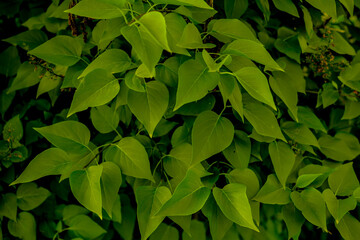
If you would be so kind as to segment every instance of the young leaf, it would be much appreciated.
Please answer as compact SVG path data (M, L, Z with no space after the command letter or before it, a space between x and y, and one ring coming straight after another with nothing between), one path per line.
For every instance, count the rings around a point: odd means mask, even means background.
M79 40L72 37L61 35L57 35L59 36L54 37L32 50L27 53L33 55L46 61L58 65L67 66L71 66L77 63L81 59L81 55L83 46Z
M205 65L198 61L191 59L182 64L179 69L179 75L178 86L176 96L176 104L173 111L175 111L185 104L191 102L196 101L206 96L209 90L211 90L215 88L219 81L219 74L214 72L210 73Z
M355 189L359 186L359 182L353 168L353 162L345 164L338 166L335 171L329 175L328 182L331 189L337 196L348 196L352 194Z
M233 183L228 184L222 189L215 187L213 190L213 194L217 204L225 216L232 221L241 226L249 228L256 231L259 231L255 224L254 224L250 205L246 193L246 186L242 184Z
M219 116L215 113L211 111L205 111L200 114L195 120L192 132L193 151L192 158L192 166L222 151L230 145L234 137L234 127L230 121L227 118Z
M161 208L163 204L171 198L171 193L169 189L165 186L161 186L156 188L149 186L141 186L136 189L135 194L136 199L137 203L137 212L138 222L140 230L141 235L141 239L147 239L157 228L163 220L164 220L165 216L155 216L155 213Z
M128 55L127 53L120 49L108 49L100 55L88 65L78 78L81 78L86 76L91 72L96 69L100 68L105 70L110 73L119 73L124 72L130 68L132 64L131 60Z
M254 41L246 39L237 39L229 44L226 48L222 53L225 54L231 54L239 56L244 56L268 67L271 69L279 71L284 71L274 60L261 43Z
M253 67L245 67L233 73L234 74L239 82L251 96L259 101L264 103L276 110L276 107L269 86L267 79L263 73L257 68Z
M47 189L40 187L39 187L34 183L24 183L19 186L17 190L16 194L18 205L18 206L21 210L28 211L33 209L41 205L51 194Z
M179 183L174 192L172 196L160 209L155 215L158 216L185 216L193 214L201 209L205 203L211 193L211 189L204 186L200 179L200 175L196 171L189 169L186 175L183 180Z
M269 144L269 152L271 160L275 170L275 172L280 182L284 188L285 189L288 176L289 176L293 167L295 163L295 155L293 151L291 149L289 145L281 141L276 141Z
M103 105L107 103L113 99L118 93L120 89L120 86L117 79L111 74L107 71L103 69L95 69L87 75L78 87L74 95L73 101L72 101L69 112L67 116L68 117L77 112L85 110L89 107L95 107Z
M138 92L131 90L129 90L127 99L129 107L131 111L136 117L145 127L148 132L151 138L156 127L165 113L167 109L169 102L169 94L168 90L164 84L158 81L151 81L146 84L146 92Z
M55 146L67 152L72 152L83 153L89 151L88 145L90 138L90 132L88 128L83 124L79 122L70 120L71 121L65 121L57 123L52 125L39 128L33 128L43 136L51 143Z
M321 193L317 189L313 188L309 188L304 190L300 193L295 191L291 193L291 198L296 208L300 210L305 218L311 223L322 228L327 233L326 216L326 209L325 202Z
M109 216L112 217L113 207L116 200L118 196L118 194L122 181L122 177L120 169L115 163L111 162L107 161L109 162L104 162L100 165L104 168L103 169L100 180L101 190L101 192L102 206Z
M24 211L19 214L17 219L16 221L10 220L8 223L8 229L10 234L15 237L28 240L35 240L37 239L36 234L36 221L34 217L31 213L27 212Z
M166 29L166 25L164 16L160 12L156 11L152 11L145 14L138 20L141 25L141 29L149 35L152 39L152 41L156 42L160 47L170 52L170 50L167 39Z
M100 180L102 174L103 168L102 164L95 166L91 166L84 170L78 170L71 173L70 178L70 184L71 190L77 200L85 207L91 211L95 213L102 219L102 200Z
M108 161L112 161L116 163L120 168L124 174L138 178L149 179L150 181L154 181L153 177L151 173L149 159L146 151L143 145L139 141L132 137L125 137L120 140L117 144L112 147L107 151L105 156Z

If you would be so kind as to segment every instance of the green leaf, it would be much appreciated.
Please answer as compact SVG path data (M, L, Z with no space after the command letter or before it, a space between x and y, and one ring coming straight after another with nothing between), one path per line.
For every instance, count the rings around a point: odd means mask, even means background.
M242 169L247 168L250 160L251 150L251 143L250 139L246 133L235 129L235 133L233 141L230 146L228 146L224 151L223 149L223 153L225 157L235 168Z
M272 175L268 175L267 180L255 197L254 196L253 200L266 204L277 204L284 205L289 203L290 201L290 195L291 191L287 188L285 190L279 181L276 177L275 174L270 174Z
M192 49L205 48L214 48L215 46L214 44L208 43L203 43L200 33L196 26L192 23L188 23L184 29L181 37L178 43L177 42L177 46L184 48Z
M156 11L150 11L142 16L138 21L140 24L140 28L149 35L152 39L152 41L156 42L160 47L170 52L170 50L167 39L166 29L166 25L164 16L160 12Z
M88 216L83 214L82 214L74 217L75 218L70 219L68 226L69 226L68 230L69 230L75 234L76 236L81 237L85 239L95 239L102 235L106 233L106 231Z
M256 3L259 8L263 14L266 22L268 22L270 17L271 12L270 11L269 0L256 0Z
M192 166L222 151L228 147L231 143L234 137L234 127L230 121L226 118L222 117L211 111L205 111L200 114L196 119L193 126L192 135L193 150L192 159Z
M121 31L126 40L130 43L134 51L141 61L146 67L149 73L155 74L154 69L160 59L162 53L162 49L144 29L137 26L133 25L131 26L126 26L121 29Z
M58 175L63 173L67 171L71 168L72 163L69 157L66 152L60 149L56 148L49 148L36 156L29 164L17 179L9 185L13 185L15 184L31 182L40 178L51 175Z
M311 223L322 228L327 233L326 216L326 209L325 202L321 193L317 189L313 188L309 188L304 190L300 193L295 191L290 194L291 198L296 208L300 210L305 218Z
M335 0L305 0L309 3L314 7L318 9L323 12L327 13L330 16L336 19L337 18L336 9L336 4Z
M350 197L345 199L337 199L333 192L329 189L325 189L322 194L326 203L328 209L331 214L334 218L336 222L336 224L338 224L345 214L349 212L350 210L354 210L356 208L357 202L355 198L354 197Z
M23 135L23 128L19 115L16 115L8 121L6 123L4 127L3 128L2 135L3 133L3 139L9 142L15 143L16 144L22 139Z
M269 81L271 88L275 93L286 105L297 122L298 120L297 114L298 110L297 106L298 98L297 91L296 89L290 81L286 78L286 74L284 74L280 72L274 72L272 77L270 77Z
M27 51L31 50L40 45L48 40L47 36L43 31L39 30L30 30L28 31L22 32L18 34L2 40L3 41L7 42L14 45L17 45Z
M273 112L267 107L258 102L253 99L248 95L244 94L243 96L244 110L244 115L245 117L259 134L265 136L277 138L286 141L281 131L277 121Z
M40 187L38 187L35 183L31 182L33 183L25 183L20 185L17 189L16 195L19 208L25 211L28 211L33 209L41 205L51 194L47 189Z
M124 17L127 12L127 11L122 9L122 7L125 7L125 1L120 1L120 3L115 3L115 1L108 1L88 0L83 0L70 9L66 10L65 12L80 16L97 19L110 19L120 17Z
M261 43L254 41L246 39L237 39L229 44L226 48L222 53L225 54L231 54L239 56L243 56L266 66L274 70L283 71L283 70L274 60Z
M113 225L115 229L124 240L132 240L133 238L133 234L135 226L136 217L136 213L132 206L130 205L130 201L127 195L121 195L121 204L122 202L121 210L122 220L121 224L114 222Z
M148 179L154 181L153 177L151 173L149 159L146 151L143 145L139 141L132 137L125 137L120 140L117 144L110 147L105 156L108 161L112 161L116 163L120 168L124 174L138 178Z
M79 215L85 215L89 213L89 211L85 208L78 205L70 204L68 205L66 205L62 210L62 219L64 222L64 223L68 225L70 220L75 217Z
M298 115L299 123L302 123L308 127L317 130L319 130L326 133L327 131L324 126L321 122L319 118L314 114L310 108L302 106L299 106L298 109Z
M46 61L58 65L67 66L71 66L78 62L81 58L81 54L83 46L79 40L72 37L61 35L57 35L59 36L54 37L32 50L27 53L33 55Z
M240 88L239 83L235 82L234 83L234 88L230 96L229 95L229 100L233 109L238 113L243 121L244 121L244 111L243 106L241 89ZM223 79L223 78L224 77L220 78ZM223 103L226 104L226 103L227 102ZM220 89L220 84L219 87Z
M128 96L128 105L131 111L136 117L145 127L148 132L151 138L156 127L165 113L167 109L169 102L169 94L168 90L164 84L158 81L151 81L146 84L146 92L137 92L129 89Z
M182 234L182 239L185 240L192 240L190 239L199 240L206 240L206 231L205 227L204 222L197 220L192 220L191 223L191 236L189 235L184 231Z
M345 68L345 70L341 72L339 77L338 77L341 82L351 88L357 91L360 91L360 83L359 79L360 73L360 63L356 63L354 64L349 66Z
M78 78L86 77L89 73L98 68L103 69L110 73L119 73L124 72L131 68L132 63L131 60L127 54L127 53L120 49L108 49L101 54L86 67L86 68L81 74Z
M223 213L217 204L213 196L213 194L211 194L208 199L207 201L202 209L203 214L208 218L210 231L213 240L222 240L224 237L226 233L231 227L234 223L228 219Z
M277 75L275 76L282 78L282 79L286 79L294 86L297 91L298 92L305 93L306 84L306 80L305 80L302 68L299 64L285 57L280 57L282 58L277 59L277 63L282 66L286 66L282 68L284 68L285 72L276 72L272 73Z
M156 3L157 4L168 4L172 5L189 6L201 8L208 9L213 9L203 0L153 0L152 2Z
M275 170L275 172L280 182L284 188L285 189L288 176L289 176L293 167L295 163L295 155L293 151L291 149L289 145L281 141L276 141L269 144L269 152L271 160Z
M328 181L330 188L337 196L348 196L352 194L355 189L359 186L359 182L356 175L352 165L353 165L352 161L351 163L343 164L336 168L334 172L329 175Z
M255 224L254 224L250 205L246 193L246 186L242 184L233 183L228 184L222 189L215 187L213 190L213 194L216 201L219 207L225 216L232 221L241 226L249 228L256 231L259 231Z
M15 237L20 238L24 240L36 240L36 222L34 217L31 213L25 212L21 212L18 216L17 220L16 221L10 220L8 223L8 227L9 233Z
M280 27L278 30L278 37L275 41L274 45L275 47L278 51L283 53L300 64L300 58L302 50L301 49L298 38L298 34L291 29L286 27Z
M325 135L321 137L318 141L320 146L320 151L326 156L331 159L342 162L348 160L352 160L356 158L360 153L360 145L358 139L354 135L347 133L343 132L339 132L333 137L329 135Z
M179 240L179 233L177 229L173 226L168 225L164 223L161 223L155 232L150 236L150 240L169 240L167 239L175 240Z
M299 176L296 181L296 186L300 188L303 188L311 186L316 188L321 186L328 177L333 170L333 169L328 167L314 164L309 164L299 170L298 174Z
M354 10L354 0L339 0L340 2L341 3L342 3L350 14L352 17Z
M78 170L71 173L70 178L70 184L71 190L77 200L85 207L91 211L95 213L102 219L102 200L100 180L102 174L103 168L102 164L95 166L91 166L84 170Z
M259 101L264 103L276 110L276 107L269 86L267 79L263 73L256 67L245 67L233 73L239 82L251 96Z
M246 193L249 199L252 199L256 194L259 191L260 187L258 178L254 171L248 168L243 168L245 169L235 169L233 170L229 173L225 175L229 182L230 183L238 183L242 184L246 186Z
M101 133L108 133L114 131L116 131L117 126L119 125L120 117L118 113L111 108L106 105L101 105L101 106L93 108L91 108L90 115L91 120L95 128Z
M1 199L0 202L0 216L2 217L4 216L10 219L11 220L16 221L17 213L17 199L15 194L13 193L7 193L3 194Z
M214 72L209 72L206 66L201 63L201 62L191 59L182 64L179 69L179 75L178 86L176 96L176 104L173 111L175 111L185 104L191 102L196 101L206 96L209 90L211 90L215 88L219 81L219 74Z
M102 206L109 216L112 218L113 207L118 196L118 193L122 182L122 178L120 169L115 163L107 161L108 162L104 162L100 165L103 168L100 180L101 192Z
M141 235L141 239L147 239L157 228L161 223L164 220L165 216L155 216L155 214L163 205L167 201L171 198L171 193L169 189L165 186L161 186L156 188L149 186L142 186L135 189L135 194L137 205L137 210L138 222Z
M296 17L299 17L299 15L295 4L290 0L273 0L275 7L281 11L288 13Z
M158 216L185 216L193 214L200 210L203 206L211 193L211 189L204 186L200 179L200 176L195 170L189 169L186 175L182 181L176 187L172 196L160 209L155 215Z
M55 146L67 152L72 152L83 153L89 151L89 147L88 146L90 138L90 132L88 128L83 124L79 122L70 120L69 121L65 121L57 123L52 125L39 128L33 128L43 136L51 143Z
M224 8L226 16L229 19L237 19L241 17L246 11L248 8L248 4L249 6L248 0L225 0L224 3Z
M332 35L333 38L332 43L335 45L330 45L330 49L340 54L345 54L352 55L352 56L356 55L356 52L352 45L350 45L348 41L344 39L340 33L336 31L334 31Z
M17 75L13 81L10 87L7 91L7 93L10 93L15 91L21 89L27 88L37 84L40 81L39 76L39 72L35 71L33 64L32 66L29 62L25 62L20 65L20 66L18 70Z
M293 140L298 143L306 145L310 145L318 147L320 147L316 138L309 128L304 125L300 123L293 122L287 121L289 122L284 122L281 126L281 128L285 133L288 136Z
M13 76L18 73L17 72L17 71L21 63L17 48L13 46L10 46L4 51L0 53L0 74L2 74L6 76L7 77Z
M125 76L125 83L129 89L133 90L134 91L141 92L145 92L145 79L136 75L136 73L133 69L133 71L129 71Z
M293 204L287 204L282 208L282 212L284 220L288 230L288 239L298 239L301 232L301 228L305 220L301 213L297 210Z
M177 45L187 24L186 23L184 19L178 14L174 13L170 13L166 15L165 14L166 30L167 38L169 47L171 51L176 53L181 54L188 56L190 56L190 55L187 50L178 46Z
M344 113L342 117L342 120L349 119L353 119L359 116L360 116L360 102L355 101L345 100L345 109Z
M103 105L107 103L113 99L118 93L120 89L120 86L118 81L112 74L107 71L103 69L96 69L91 72L87 74L83 81L81 81L74 95L73 100L71 104L69 112L67 116L68 117L77 112L85 110L89 107L95 107Z
M254 34L247 25L238 19L215 19L210 22L209 25L210 34L218 39L223 42L229 42L235 39L246 39L254 41L260 43L259 41Z
M338 90L334 88L334 86L330 83L326 83L324 84L323 85L323 89L321 93L322 102L323 104L323 108L325 108L333 104L338 100L340 96Z
M217 13L217 11L213 9L205 9L196 7L188 6L181 6L177 8L173 11L184 16L189 19L189 20L195 24L204 24L206 20L207 20L212 17Z
M360 222L354 217L349 213L347 213L341 220L338 224L335 224L335 226L340 233L342 237L346 240L357 240L360 233Z
M115 38L121 35L121 28L126 25L124 18L120 17L118 18L103 20L99 21L93 29L92 34L92 39L96 45L97 45L100 50L104 50Z

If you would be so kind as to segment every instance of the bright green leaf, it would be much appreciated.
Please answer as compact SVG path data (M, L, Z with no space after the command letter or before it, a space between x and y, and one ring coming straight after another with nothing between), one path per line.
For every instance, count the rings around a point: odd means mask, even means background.
M17 189L16 195L19 208L25 211L28 211L33 209L41 205L51 194L48 190L42 187L38 187L35 183L31 182L33 183L25 183L20 185Z
M120 117L118 113L111 108L106 105L101 105L101 106L93 108L91 108L90 115L91 120L95 128L101 133L108 133L114 131L116 131L117 126L119 125Z
M329 189L325 189L322 194L326 203L328 209L331 214L334 218L337 224L343 217L343 216L351 210L354 210L357 204L357 202L355 198L354 197L350 197L345 199L337 199L333 192Z
M284 189L280 182L279 181L274 174L270 174L272 175L268 175L267 180L255 197L254 196L253 200L263 203L268 204L277 204L284 205L289 203L290 201L290 192L292 192L288 189Z
M65 12L80 16L92 18L97 19L110 19L120 17L124 17L127 12L127 11L122 9L122 7L125 7L125 1L117 1L119 5L116 4L115 1L109 1L87 0L83 0L70 9L66 10Z
M352 194L355 189L359 186L359 182L353 168L353 162L345 164L338 166L335 171L329 175L328 182L331 189L337 196L348 196Z

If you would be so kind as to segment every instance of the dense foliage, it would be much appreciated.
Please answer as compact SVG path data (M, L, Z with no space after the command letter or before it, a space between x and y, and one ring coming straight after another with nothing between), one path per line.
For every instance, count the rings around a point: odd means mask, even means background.
M0 133L0 239L152 239L236 240L241 239L358 239L360 235L359 208L360 195L359 174L360 94L360 0L80 0L13 0L0 2L1 49L0 58Z

